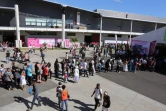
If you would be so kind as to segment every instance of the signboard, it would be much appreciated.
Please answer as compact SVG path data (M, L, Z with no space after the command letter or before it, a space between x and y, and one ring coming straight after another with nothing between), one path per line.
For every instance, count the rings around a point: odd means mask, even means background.
M132 40L132 49L134 54L139 55L146 55L144 54L149 55L150 43L151 42L137 40Z
M37 48L41 47L42 45L43 47L43 43L47 43L47 46L51 48L53 44L59 43L63 40L61 39L47 38L29 38L27 39L28 47L31 45ZM65 39L65 47L68 48L69 48L70 44L70 40L69 39Z

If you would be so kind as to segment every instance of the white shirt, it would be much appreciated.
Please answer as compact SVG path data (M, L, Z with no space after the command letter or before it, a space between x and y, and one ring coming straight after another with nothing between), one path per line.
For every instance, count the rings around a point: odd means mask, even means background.
M95 90L95 98L97 99L101 99L101 95L99 94L102 94L102 89L100 88L101 89L97 89L95 88L94 92Z
M78 69L74 69L74 76L79 76L79 70Z
M87 63L85 61L83 64L83 69L87 69Z

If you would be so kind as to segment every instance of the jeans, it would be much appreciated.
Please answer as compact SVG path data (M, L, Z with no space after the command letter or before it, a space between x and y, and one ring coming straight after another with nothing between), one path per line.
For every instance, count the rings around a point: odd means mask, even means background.
M99 70L99 72L102 72L102 67L100 66L98 66Z
M68 100L62 100L62 111L64 111L64 103L66 107L66 111L68 111Z
M31 106L31 109L33 109L33 105L34 105L36 98L38 102L38 105L41 105L40 100L38 95L34 95Z
M61 106L61 97L58 97L58 104L60 108Z
M9 63L10 59L10 57L6 57L6 63Z

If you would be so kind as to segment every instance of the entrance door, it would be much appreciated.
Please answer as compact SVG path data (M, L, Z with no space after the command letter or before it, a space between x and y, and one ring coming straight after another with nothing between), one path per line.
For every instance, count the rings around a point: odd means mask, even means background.
M84 42L88 44L91 44L92 42L92 36L86 35L85 36Z

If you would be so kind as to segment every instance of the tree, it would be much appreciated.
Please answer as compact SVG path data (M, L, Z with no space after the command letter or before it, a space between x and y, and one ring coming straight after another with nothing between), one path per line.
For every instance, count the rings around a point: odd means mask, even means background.
M72 37L71 39L70 37L70 42L74 43L79 41L78 40L76 37Z

